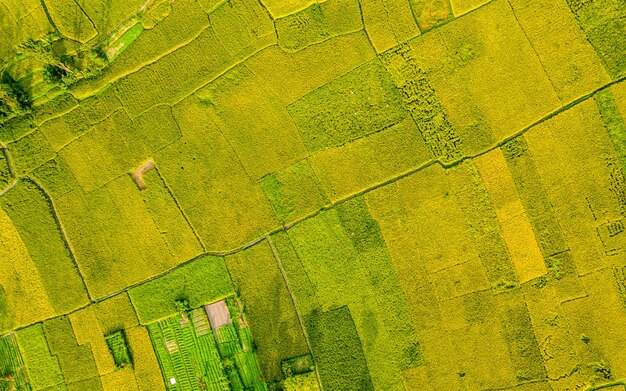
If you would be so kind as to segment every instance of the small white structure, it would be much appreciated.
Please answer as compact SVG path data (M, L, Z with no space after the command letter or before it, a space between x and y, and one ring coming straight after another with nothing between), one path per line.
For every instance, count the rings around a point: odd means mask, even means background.
M170 378L169 381L171 385L177 384L176 383L176 379L174 378Z
M216 329L221 326L231 324L232 322L225 300L221 300L221 301L204 306L206 312L212 329Z

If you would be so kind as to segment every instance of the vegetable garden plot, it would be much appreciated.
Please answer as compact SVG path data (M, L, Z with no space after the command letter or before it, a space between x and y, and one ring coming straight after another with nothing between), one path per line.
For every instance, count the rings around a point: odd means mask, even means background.
M249 329L235 299L231 298L226 301L234 322L211 329L207 316L203 307L189 311L184 309L177 315L147 326L162 370L167 390L219 390L268 389L259 368Z

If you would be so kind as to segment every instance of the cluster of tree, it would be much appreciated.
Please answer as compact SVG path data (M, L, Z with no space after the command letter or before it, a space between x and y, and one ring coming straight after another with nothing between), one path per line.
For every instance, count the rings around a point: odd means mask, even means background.
M15 80L11 76L8 72L3 71L0 75L0 125L14 117L26 114L31 110L31 104L28 95L22 86Z
M81 79L99 75L109 61L101 47L89 48L80 48L73 54L58 54L54 44L63 38L57 33L51 33L38 40L31 39L19 46L15 58L9 62L0 62L0 125L15 117L23 115L31 111L31 99L23 85L12 77L8 70L12 64L28 57L33 57L42 64L44 81L48 84L64 88Z
M20 46L19 51L21 56L33 56L39 60L43 65L44 71L44 79L48 84L61 86L65 88L80 79L92 77L98 75L104 68L107 64L107 58L101 47L89 48L81 48L74 54L57 54L53 44L62 38L56 33L51 33L38 40L30 40Z

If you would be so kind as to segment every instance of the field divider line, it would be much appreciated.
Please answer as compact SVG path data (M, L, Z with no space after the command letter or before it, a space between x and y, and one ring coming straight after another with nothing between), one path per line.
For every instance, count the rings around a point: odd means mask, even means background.
M94 300L92 296L86 283L83 271L81 270L80 265L77 260L69 240L68 239L57 211L55 207L54 202L52 198L46 190L34 178L26 176L21 179L29 181L32 183L44 194L46 199L50 206L51 212L60 232L65 245L69 253L74 267L75 267L78 274L84 287L89 302L93 302Z
M179 211L196 238L201 247L203 251L207 251L204 243L198 233L197 233L195 228L181 206L178 199L177 199L172 190L165 180L157 166L156 167L156 163L154 168L157 174L161 180L168 193L171 197Z
M296 300L289 283L281 261L271 239L270 235L266 235L264 238L267 240L280 271L294 306L303 335L308 348L311 355L313 358L313 352L305 326L299 309ZM315 371L320 391L323 391L323 387L319 373L318 367L319 366L315 365Z

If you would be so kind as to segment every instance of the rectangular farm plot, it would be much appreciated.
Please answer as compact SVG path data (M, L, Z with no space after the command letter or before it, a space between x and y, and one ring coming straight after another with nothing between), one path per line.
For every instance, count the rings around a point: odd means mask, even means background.
M619 0L599 0L586 2L578 1L568 1L568 5L576 17L580 26L602 60L608 72L614 80L626 75L626 41L619 38L623 36L625 27L624 18L626 15L626 4Z
M517 192L512 176L505 159L500 149L495 150L474 160L479 170L482 179L489 192L491 200L494 206L512 262L516 269L519 281L523 283L546 274L547 270L541 251L537 243L534 232Z
M54 206L43 189L30 180L22 180L3 196L0 205L9 217L20 236L37 270L55 313L59 314L68 312L86 304L88 299L84 284L72 253L65 240Z
M404 107L402 100L389 75L378 60L374 60L363 65L319 88L290 105L288 109L299 128L305 145L310 152L316 152L331 147L336 147L363 136L383 129L399 122L408 115Z
M129 295L141 323L145 324L177 313L177 300L186 300L193 308L231 295L233 291L232 283L223 259L218 257L210 256L203 256L161 277L138 286L129 290Z
M356 32L333 38L294 53L285 52L277 45L268 47L246 61L246 66L277 94L286 105L290 104L319 87L335 79L370 60L377 56L364 31ZM335 65L330 67L329 63Z
M174 107L174 115L184 132L183 137L154 155L160 173L204 245L212 251L225 251L239 246L243 243L257 238L260 234L276 224L271 208L260 186L251 180L228 139L224 137L219 126L199 98L192 96Z
M417 25L408 1L396 0L367 0L361 2L366 31L371 40L377 52L380 53L412 38L420 34L420 30Z
M453 12L454 16L458 17L469 12L478 8L488 3L493 0L450 0L451 7Z
M368 370L367 364L356 328L348 307L344 306L327 312L313 312L307 320L307 327L313 350L313 356L319 369L320 376L324 389L342 391L356 390L365 391L374 389Z
M259 181L262 188L271 205L275 215L280 222L286 223L297 219L315 211L328 204L328 199L316 174L311 166L309 159L304 159L280 171L265 176Z
M16 334L21 351L26 365L28 369L28 375L30 380L30 384L37 390L64 386L64 378L57 357L52 355L45 337L42 324L39 323L32 326L19 330Z
M224 75L196 93L199 99L214 120L215 124L230 142L246 171L252 179L256 180L269 173L280 170L307 156L307 152L295 124L282 104L270 89L262 84L245 66L239 66L229 71Z
M142 199L139 191L129 176L122 176L96 191L85 193L77 189L63 196L56 204L69 241L73 247L78 264L83 268L86 283L92 295L101 297L165 271L177 264L170 253L160 232Z
M31 257L17 230L4 210L0 208L0 257L3 261L2 273L0 275L0 289L2 312L0 316L0 330L7 331L12 328L32 324L42 319L51 317L55 313L44 283L36 264Z
M13 390L30 390L30 385L26 366L18 345L16 336L13 333L0 337L0 389Z
M523 32L506 0L495 0L479 10L420 37L409 43L419 55L419 61L448 113L451 121L469 150L479 150L485 147L474 135L482 128L488 129L497 141L522 129L556 109L560 103L540 62ZM477 141L476 147L471 146Z
M406 117L401 122L379 132L361 138L340 146L324 150L312 155L309 159L313 168L318 175L325 191L334 202L352 194L360 192L372 186L391 179L423 164L430 160L430 153L417 127L410 117Z
M624 199L622 186L621 167L595 102L590 99L581 103L534 128L525 135L530 150L546 189L548 198L553 207L579 273L583 275L610 265L612 261L597 233L597 228L607 221L622 217L622 208L619 200Z
M610 77L596 53L580 28L566 1L562 0L557 1L547 0L528 2L521 0L512 0L510 3L521 26L538 56L557 94L563 103L567 103L600 87L610 81Z
M268 381L282 379L281 366L282 361L309 352L306 343L292 299L271 248L267 241L263 241L250 248L243 251L226 257L226 263L233 280L235 289L241 296L241 301L245 308L249 326L254 335L258 353L259 362ZM225 321L232 322L224 302L219 302L211 305L220 305L226 316L221 317L219 324ZM210 314L212 328L216 328Z

